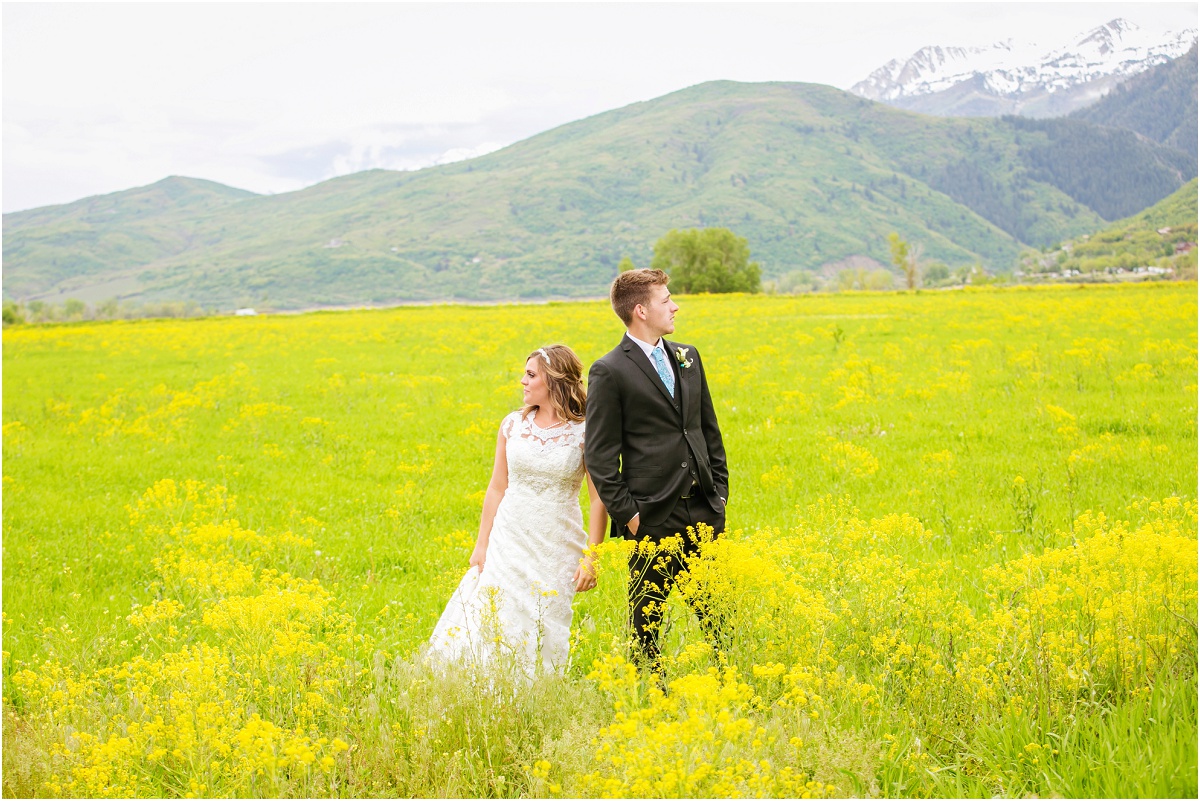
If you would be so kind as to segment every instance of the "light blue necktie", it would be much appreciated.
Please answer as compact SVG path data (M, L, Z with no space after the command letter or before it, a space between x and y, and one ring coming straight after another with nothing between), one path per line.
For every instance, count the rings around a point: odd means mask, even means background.
M654 348L651 354L658 373L672 398L674 397L675 382L673 373L667 364L664 352L660 344Z

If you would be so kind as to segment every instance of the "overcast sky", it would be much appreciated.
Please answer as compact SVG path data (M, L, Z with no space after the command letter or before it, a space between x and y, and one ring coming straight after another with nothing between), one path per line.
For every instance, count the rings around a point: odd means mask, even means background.
M342 174L374 167L413 169L492 150L563 123L713 79L817 82L846 89L892 58L905 58L924 45L985 45L1009 38L1061 47L1075 35L1121 16L1151 32L1197 27L1196 3L748 3L362 4L236 3L57 4L3 3L3 211L8 212L149 184L171 174L201 177L262 193L291 191Z

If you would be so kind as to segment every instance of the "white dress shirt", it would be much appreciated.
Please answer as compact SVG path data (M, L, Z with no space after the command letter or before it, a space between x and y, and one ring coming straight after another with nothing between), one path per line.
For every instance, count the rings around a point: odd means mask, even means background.
M663 343L661 338L653 344L647 343L635 337L631 334L627 334L631 340L641 348L652 365L657 369L652 356L652 351ZM664 346L663 350L666 357L669 358L669 354L667 354Z

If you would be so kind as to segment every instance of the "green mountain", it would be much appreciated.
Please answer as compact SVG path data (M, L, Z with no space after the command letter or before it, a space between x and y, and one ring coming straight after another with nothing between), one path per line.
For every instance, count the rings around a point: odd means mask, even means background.
M4 296L99 300L113 295L140 300L192 300L217 307L246 303L282 308L440 299L497 299L593 296L603 294L623 255L648 265L654 242L671 227L724 226L747 238L766 279L863 255L887 264L889 231L922 246L925 256L953 265L981 262L996 269L1011 267L1024 246L1042 246L1086 232L1152 204L1196 174L1196 159L1125 132L1079 122L933 118L884 106L826 86L789 83L744 84L711 82L568 124L473 160L412 172L366 171L284 195L252 196L201 182L169 179L180 195L136 214L135 195L168 196L162 185L4 217Z
M1022 161L1033 179L1049 183L1098 212L1106 221L1120 218L1147 207L1196 175L1196 158L1174 148L1145 146L1132 131L1105 128L1070 119L1036 120L1020 117L1011 117L1004 120L1018 131L1044 134L1044 139L1022 138ZM1120 164L1116 170L1105 169Z
M1154 141L1185 151L1195 158L1197 154L1197 50L1194 46L1187 54L1138 75L1119 85L1097 102L1072 114L1074 119L1106 126L1132 130Z
M1177 276L1189 275L1195 278L1198 203L1197 179L1193 178L1176 192L1142 212L1114 223L1097 232L1036 252L1028 252L1022 256L1023 269L1031 273L1074 271L1084 273L1127 271L1150 268L1174 270Z
M1153 206L1104 230L1116 229L1122 225L1142 230L1169 227L1190 230L1192 237L1190 241L1195 241L1195 234L1197 227L1198 197L1197 179L1194 178L1174 193Z
M122 279L122 273L200 248L213 240L197 239L198 221L217 210L258 195L210 181L172 176L149 186L83 199L69 204L39 208L4 215L4 296L21 298L43 292L49 283L68 290L78 286L98 299L119 294L122 287L138 290L135 280ZM104 291L110 283L114 291L100 297L95 290Z

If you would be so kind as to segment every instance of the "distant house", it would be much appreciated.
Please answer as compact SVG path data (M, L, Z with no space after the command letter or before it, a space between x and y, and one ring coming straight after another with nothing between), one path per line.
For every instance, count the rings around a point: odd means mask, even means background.
M1180 242L1175 245L1175 254L1177 255L1187 253L1191 251L1196 247L1196 243L1192 242Z
M252 308L243 308L235 310L235 316L256 316L256 311Z

